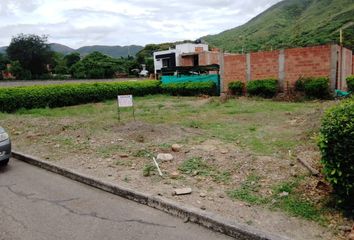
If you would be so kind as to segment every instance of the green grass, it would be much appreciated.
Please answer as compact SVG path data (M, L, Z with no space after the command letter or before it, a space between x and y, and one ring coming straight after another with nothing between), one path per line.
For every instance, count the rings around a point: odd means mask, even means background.
M218 98L211 98L210 102L205 102L201 104L195 104L200 99L193 97L173 97L161 95L156 96L138 97L134 98L136 120L156 124L163 124L178 125L203 131L200 139L209 139L213 136L225 142L232 143L239 141L243 147L256 154L269 155L276 153L281 153L285 154L298 145L298 140L295 136L303 133L309 129L291 129L286 122L289 117L284 114L290 111L294 115L304 115L321 104L317 103L294 103L276 102L268 100L230 100L225 103L220 103ZM72 127L80 128L84 127L90 130L91 135L98 133L105 129L110 129L110 126L117 124L117 108L116 101L105 101L107 102L101 103L51 109L47 108L41 109L21 110L13 114L2 114L0 115L4 121L13 117L17 119L26 119L39 118L43 117L52 121L67 118L73 119L79 121L78 124L67 124ZM122 123L132 121L132 109L128 108L122 108L121 113Z
M143 149L140 150L136 151L138 152L135 152L133 156L136 157L147 158L151 158L155 155L153 153L147 150Z
M211 177L215 182L220 183L229 183L231 180L231 173L227 171L220 171L218 170L213 166L209 164L204 160L201 158L193 158L186 160L179 166L179 170L184 174L193 176L194 175L198 175L202 176Z
M241 187L236 189L227 191L227 195L232 199L236 199L255 205L265 205L272 209L280 209L292 216L300 217L306 219L311 220L322 223L327 220L323 217L323 210L318 209L314 204L309 201L304 199L300 193L295 190L299 185L301 178L286 182L284 182L278 185L274 186L274 190L272 195L267 197L261 196L258 192L261 187L258 182L261 179L257 176L251 174L241 185ZM278 195L284 192L288 193L287 197Z
M249 175L246 180L242 183L240 188L228 191L227 190L227 195L232 199L236 199L252 204L256 205L265 204L268 202L268 199L260 196L256 193L260 190L261 185L259 183L260 177L255 175Z
M210 176L214 169L201 158L192 158L187 160L186 160L180 165L179 170L183 173L189 175L195 174L194 172L196 171L198 175L205 176Z
M144 177L148 177L150 176L157 170L155 165L151 164L145 164L143 168L143 175Z

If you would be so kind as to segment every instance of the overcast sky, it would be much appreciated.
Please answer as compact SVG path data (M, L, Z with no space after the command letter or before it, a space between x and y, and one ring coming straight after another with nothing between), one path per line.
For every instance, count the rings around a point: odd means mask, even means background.
M49 36L49 41L63 44L75 48L87 45L129 45L134 44L141 45L189 39L194 40L202 36L213 34L241 25L271 6L281 0L154 0L30 0L0 0L0 46L4 46L9 44L12 36L22 33L30 33Z

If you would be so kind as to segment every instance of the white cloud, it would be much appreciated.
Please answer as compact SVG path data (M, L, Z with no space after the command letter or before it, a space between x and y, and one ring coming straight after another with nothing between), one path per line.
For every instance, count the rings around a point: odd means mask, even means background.
M156 43L189 39L195 39L204 35L213 34L241 25L264 10L281 0L188 0L171 0L167 1L153 0L132 0L126 1L118 0L0 0L0 46L8 45L12 36L22 33L32 33L40 35L44 34L49 35L49 41L61 43L75 48L84 45L100 44L109 45L119 45Z

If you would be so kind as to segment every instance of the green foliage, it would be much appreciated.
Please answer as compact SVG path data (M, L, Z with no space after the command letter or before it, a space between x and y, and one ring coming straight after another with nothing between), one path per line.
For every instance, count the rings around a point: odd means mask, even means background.
M323 171L326 177L333 187L335 192L339 197L339 202L342 202L349 207L354 207L353 198L354 200L354 99L352 98L328 110L323 118L320 132L319 145L322 156Z
M348 91L354 92L354 76L351 76L346 79L347 83Z
M280 2L254 18L244 25L228 30L216 35L205 36L203 39L210 44L223 49L229 52L244 52L306 46L333 43L339 43L339 34L338 29L347 23L353 21L354 9L354 2L351 0L325 0L321 1L309 0L286 0ZM344 45L354 50L354 26L344 30Z
M98 52L93 52L84 58L80 61L71 66L71 71L75 79L76 78L88 78L95 79L108 78L112 78L118 69L119 64L117 60L105 55Z
M144 177L148 177L151 176L156 169L156 166L152 164L146 164L145 166L144 164L143 171L143 175Z
M48 72L47 65L51 63L51 59L52 53L48 44L47 43L47 36L28 35L20 34L14 37L13 37L9 46L6 51L8 56L11 61L18 61L23 69L30 72L32 76L40 75Z
M242 95L244 87L244 83L240 81L233 81L235 82L230 82L228 85L228 87L231 92L231 94L240 96L241 95Z
M263 80L256 80L248 82L246 87L247 91L248 94L252 96L258 96L266 98L270 98L274 97L277 91L277 85L278 81L274 79L265 79Z
M160 83L157 81L146 81L142 82L125 82L103 83L66 84L58 85L35 86L21 87L2 88L0 92L0 111L5 112L12 112L22 108L26 109L50 107L61 107L93 102L97 102L109 99L115 99L117 95L132 94L136 96L141 96L159 93L160 89Z
M185 96L206 95L216 95L216 84L213 82L188 82L184 83L180 83L162 84L161 87L163 93L168 94L175 96L180 96L178 95Z
M22 80L31 79L31 72L29 70L23 69L19 61L11 61L9 70L12 74L17 80Z
M263 204L267 203L267 199L257 195L256 193L260 190L260 186L259 182L260 178L259 177L254 175L251 175L242 183L240 188L233 190L227 192L228 196L233 199L237 199L243 201L256 205Z
M76 52L73 52L69 54L64 57L64 59L66 63L67 68L71 68L71 66L72 66L81 60L80 53Z
M182 173L193 176L195 175L206 176L211 177L215 182L220 183L228 183L231 179L231 173L226 171L222 172L218 170L213 166L208 164L206 161L201 158L192 158L187 160L186 160L180 165L179 169Z
M212 171L212 167L207 164L202 158L191 158L193 159L189 159L183 162L179 168L179 170L183 173L188 175L192 175L196 172L200 175L205 176L209 176Z
M295 84L295 86L296 90L300 91L304 91L305 95L310 98L326 99L330 98L329 79L325 77L319 77L317 78L311 77L307 78L300 78Z

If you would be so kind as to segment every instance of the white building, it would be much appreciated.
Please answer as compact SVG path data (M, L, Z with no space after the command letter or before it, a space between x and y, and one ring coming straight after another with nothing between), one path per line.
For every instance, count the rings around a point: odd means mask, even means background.
M182 56L185 54L190 54L203 52L207 52L208 50L208 46L207 44L185 43L183 44L178 44L175 49L172 49L164 51L154 52L153 56L154 58L154 64L155 74L158 74L161 70L162 68L175 67L182 66Z

